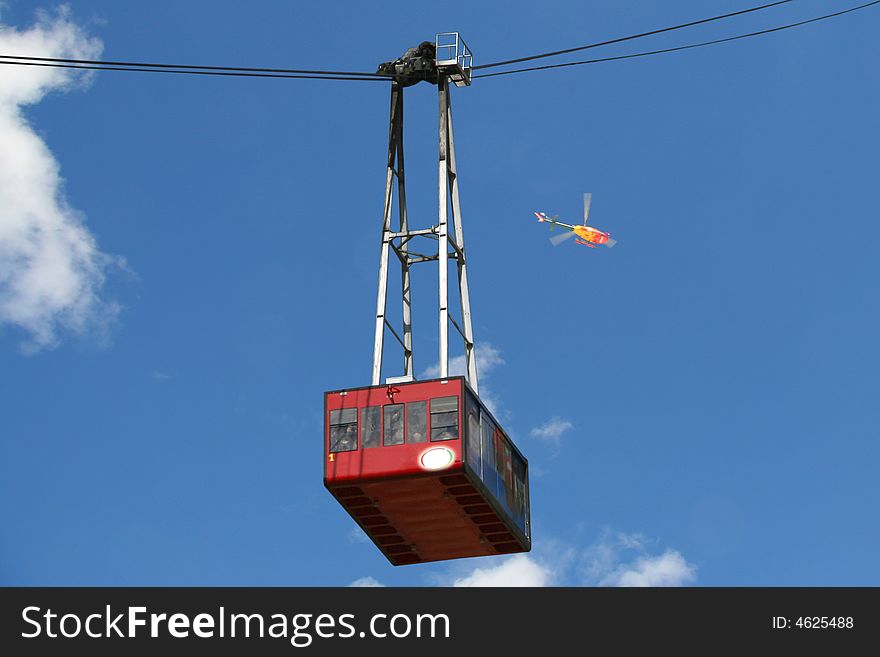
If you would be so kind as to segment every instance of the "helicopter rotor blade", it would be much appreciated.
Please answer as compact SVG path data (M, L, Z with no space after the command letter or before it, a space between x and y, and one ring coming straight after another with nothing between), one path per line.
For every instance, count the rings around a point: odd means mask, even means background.
M584 225L586 226L588 222L588 218L592 199L592 193L584 193Z
M609 248L613 248L617 243L617 241L612 238L608 238L607 242L604 244Z
M555 236L549 239L549 240L553 246L557 246L563 242L575 236L575 231L568 231L563 234Z

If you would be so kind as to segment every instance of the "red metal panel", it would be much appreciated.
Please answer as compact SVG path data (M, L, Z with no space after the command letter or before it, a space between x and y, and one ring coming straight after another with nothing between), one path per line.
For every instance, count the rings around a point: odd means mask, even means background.
M424 473L425 469L420 464L420 457L426 450L440 446L450 449L454 455L454 460L449 469L460 469L462 460L461 441L462 430L461 389L461 379L448 379L445 383L438 381L417 382L392 386L371 387L337 392L325 393L325 480L328 484L346 481L406 476ZM429 441L430 429L430 416L426 442L363 448L359 435L358 450L348 452L330 453L328 416L330 411L345 408L362 408L427 400L456 395L459 399L459 439L433 442Z

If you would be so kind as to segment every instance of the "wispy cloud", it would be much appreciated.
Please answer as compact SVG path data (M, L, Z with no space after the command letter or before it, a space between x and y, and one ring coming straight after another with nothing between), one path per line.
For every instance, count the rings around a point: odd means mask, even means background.
M504 559L496 564L481 568L476 568L472 573L453 582L453 586L458 587L543 587L552 585L556 576L551 568L524 554L519 554Z
M502 408L499 400L486 384L486 380L494 370L505 364L500 351L490 343L485 342L475 345L477 368L480 383L480 399L496 417L500 415ZM466 360L463 354L450 358L448 371L450 376L462 376L466 374ZM424 379L437 378L440 373L439 364L436 363L423 371L420 376Z
M347 586L351 587L382 587L386 586L370 576L366 576L358 579Z
M363 544L370 543L370 539L362 529L357 524L348 532L347 537L348 541L352 543Z
M634 587L660 587L681 586L695 581L696 568L687 562L680 553L674 550L667 550L662 554L654 557L648 556L637 558L634 562L620 566L606 576L599 582L599 586Z
M481 343L475 346L477 367L479 376L487 376L495 369L505 363L501 355L499 350L489 343ZM449 358L449 374L452 376L461 376L466 374L466 360L464 354ZM434 364L423 372L421 376L424 378L437 378L440 374L439 364Z
M584 552L582 563L582 573L587 584L602 586L627 587L680 586L694 582L696 578L696 567L686 561L679 551L667 549L657 556L649 554L646 540L642 535L605 531L599 539Z
M530 430L530 435L558 447L561 441L561 436L567 431L573 428L574 424L570 421L559 417L554 417L541 425Z
M459 571L456 575L436 578L438 583L455 586L486 587L509 586L540 587L564 585L631 587L680 586L692 583L696 578L696 569L677 550L667 549L659 554L651 554L642 535L605 531L593 544L585 548L558 541L546 540L537 545L533 553L516 555L491 560L467 573Z
M30 335L22 349L31 352L57 345L60 328L80 333L105 326L118 312L118 305L101 300L100 294L108 267L124 263L100 251L94 238L85 226L83 215L72 208L65 197L59 165L48 147L25 118L23 108L40 102L50 92L84 88L92 78L81 71L25 66L3 66L0 72L0 237L0 323L19 327ZM68 10L62 7L54 15L38 12L36 23L28 29L20 30L0 23L0 53L33 56L96 59L102 51L101 41L88 36L71 18Z

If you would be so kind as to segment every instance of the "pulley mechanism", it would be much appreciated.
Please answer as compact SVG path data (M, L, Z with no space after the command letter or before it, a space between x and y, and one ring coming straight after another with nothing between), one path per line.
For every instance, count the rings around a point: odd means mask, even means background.
M426 81L432 84L438 84L440 74L447 75L456 86L469 86L471 82L472 53L457 32L436 34L435 42L425 41L415 47L408 49L400 58L380 64L376 73L394 76L395 82L401 87L411 86L421 81Z

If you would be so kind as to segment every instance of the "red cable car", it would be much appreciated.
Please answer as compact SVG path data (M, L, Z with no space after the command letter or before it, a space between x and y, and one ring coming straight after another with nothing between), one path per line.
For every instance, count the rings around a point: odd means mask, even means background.
M528 463L462 377L325 392L325 486L394 565L530 551L531 545L529 508Z

